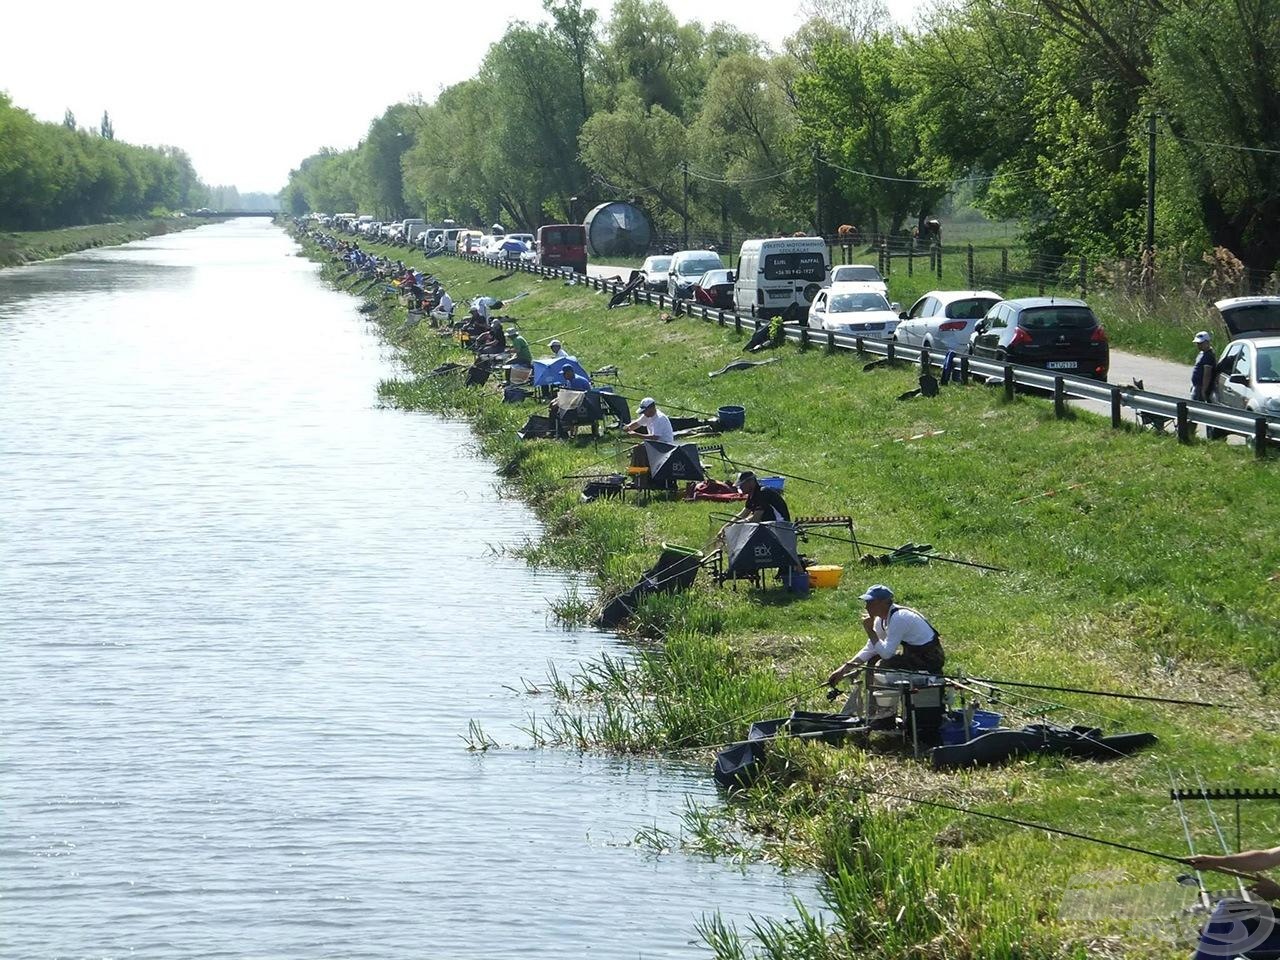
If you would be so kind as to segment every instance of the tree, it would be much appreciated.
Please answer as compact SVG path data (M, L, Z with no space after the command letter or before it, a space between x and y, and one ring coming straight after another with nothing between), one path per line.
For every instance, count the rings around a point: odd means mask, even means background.
M580 140L583 161L596 176L604 189L616 196L639 198L655 217L672 226L684 211L682 166L688 159L687 129L681 120L658 105L647 107L639 97L633 96L621 100L614 111L595 113L583 127Z
M106 140L115 140L114 128L110 119L108 111L104 110L100 130L100 136Z
M591 114L587 92L588 76L598 56L598 41L595 30L598 17L597 11L582 6L582 0L543 0L544 9L551 15L553 23L553 37L559 42L574 65L576 85L579 97L580 124Z
M687 116L694 111L705 70L701 59L702 37L700 27L695 23L682 26L661 0L617 0L606 28L608 42L602 53L602 73L609 87L613 105L626 97L638 97L645 106L661 106L666 112L676 116Z
M67 129L73 131L77 129L76 120L74 114L70 108L67 108L64 113L63 126Z

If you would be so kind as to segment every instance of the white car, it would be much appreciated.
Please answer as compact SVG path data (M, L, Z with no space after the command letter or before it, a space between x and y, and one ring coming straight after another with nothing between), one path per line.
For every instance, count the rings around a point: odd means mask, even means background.
M809 325L825 331L832 331L870 338L887 340L892 336L899 322L900 305L889 303L883 293L870 284L858 283L841 283L822 289L815 297L809 311Z
M1280 418L1280 337L1246 337L1231 342L1224 352L1215 369L1214 401L1223 405L1266 416Z
M967 352L969 341L976 325L994 305L1003 300L1000 294L989 290L973 291L931 291L919 299L901 318L895 332L895 340L906 345L929 348L933 352L944 351Z
M830 280L831 285L847 283L857 283L870 285L887 298L888 294L887 284L877 267L871 265L857 264L846 264L832 267Z
M667 277L672 257L668 255L654 255L645 259L640 269L644 277L644 289L657 292L667 292Z

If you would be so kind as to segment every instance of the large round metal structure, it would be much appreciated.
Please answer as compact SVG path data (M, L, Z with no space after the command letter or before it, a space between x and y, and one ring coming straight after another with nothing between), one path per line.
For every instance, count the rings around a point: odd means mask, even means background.
M593 257L626 256L637 256L647 252L652 234L649 220L642 210L630 203L615 201L600 204L588 213L584 222L586 229L589 252Z

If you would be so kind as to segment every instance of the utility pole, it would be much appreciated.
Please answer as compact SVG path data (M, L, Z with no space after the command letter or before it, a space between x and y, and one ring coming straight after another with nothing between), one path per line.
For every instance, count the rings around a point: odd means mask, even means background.
M687 159L682 163L683 173L683 247L688 250L689 244L689 167Z
M1154 112L1148 115L1148 151L1147 176L1145 252L1148 258L1154 258L1155 234L1155 200L1156 178L1156 129L1157 116Z

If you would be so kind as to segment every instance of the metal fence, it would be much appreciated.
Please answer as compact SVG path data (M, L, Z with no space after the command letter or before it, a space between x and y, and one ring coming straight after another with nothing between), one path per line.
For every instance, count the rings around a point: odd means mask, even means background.
M1066 417L1068 399L1095 401L1109 407L1111 427L1118 428L1123 424L1123 409L1131 409L1139 421L1161 428L1172 422L1175 436L1183 443L1190 443L1196 426L1245 437L1252 443L1257 458L1266 458L1269 445L1280 444L1280 420L1212 403L1200 402L1016 364L997 362L961 355L957 367L961 384L977 379L1001 382L1006 399L1012 399L1018 386L1052 393L1055 414ZM922 371L942 368L942 361L923 349L845 333L813 329L803 324L786 323L784 327L786 341L797 343L802 350L821 348L830 352L847 351L919 365ZM460 259L548 277L573 278L576 282L602 292L618 293L625 284L619 279L606 279L575 274L568 270L472 255L460 255ZM746 315L680 300L680 308L690 316L722 326L732 325L738 333L757 329L765 322L752 314ZM633 302L651 303L662 309L675 306L676 301L666 294L637 289L628 294Z

